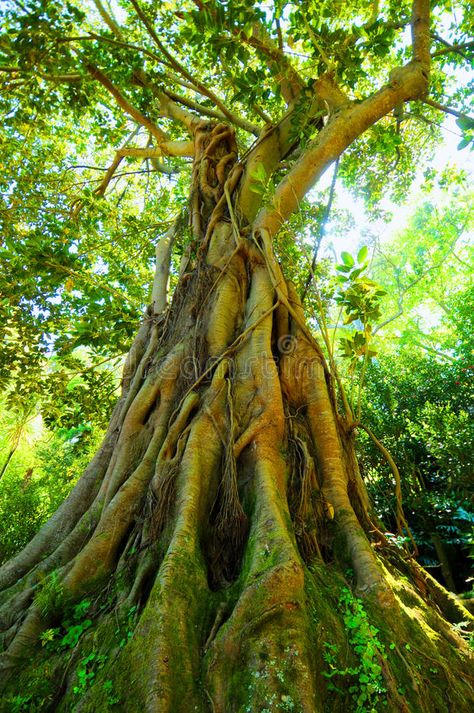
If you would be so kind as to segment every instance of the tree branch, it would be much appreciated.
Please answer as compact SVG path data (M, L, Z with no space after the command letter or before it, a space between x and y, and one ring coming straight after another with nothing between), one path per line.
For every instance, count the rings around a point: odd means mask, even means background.
M467 119L474 122L474 118L466 114L457 111L453 109L428 98L425 98L421 100L426 104L446 113L450 114L458 118L462 118Z
M119 47L135 50L155 61L158 64L170 67L171 65L166 62L155 53L145 48L135 44L117 40L92 32L89 32L89 36L64 38L62 41L89 41L93 39Z
M167 92L160 91L149 79L143 70L134 72L134 78L140 85L150 89L159 102L159 107L160 115L182 123L192 135L200 121L200 118L182 108L176 103L171 98Z
M259 22L255 21L252 25L252 32L249 36L238 27L226 27L230 35L234 37L234 42L239 40L260 51L264 57L267 65L274 75L281 88L282 95L288 105L294 102L298 97L305 83L291 63L281 47L276 45L264 26ZM206 10L216 17L215 3L211 9L211 2L206 2ZM204 9L203 3L198 0L194 1L200 12ZM279 40L281 37L281 30L277 24Z
M295 113L295 107L291 107L277 124L266 126L258 140L248 151L248 156L245 162L245 171L239 191L238 208L241 215L249 222L253 220L260 204L256 199L254 173L257 165L262 164L268 179L281 164L281 160L290 153L298 143L293 134L293 121ZM336 83L331 73L326 73L312 84L312 95L300 128L312 126L319 130L324 126L322 117L328 113L335 112L350 104L349 100Z
M99 12L102 18L112 32L120 39L122 39L122 34L118 24L109 12L105 8L100 0L93 0L94 4Z
M410 100L423 98L427 92L429 79L430 57L429 13L430 7L430 0L413 0L412 11L412 61L402 67L397 67L392 70L389 83L359 104L350 103L335 82L331 81L331 73L326 75L326 84L321 84L321 80L315 83L315 89L320 84L323 91L327 93L333 105L334 112L326 125L277 187L271 205L262 209L256 219L255 230L266 229L273 237L290 214L297 210L301 200L332 162L336 160L349 145L370 127L400 104Z
M217 119L220 121L225 121L226 117L223 113L204 106L197 102L187 97L184 97L170 90L167 89L163 92L175 102L184 105L202 115Z
M223 102L209 89L201 82L193 77L182 64L171 55L162 43L154 29L145 14L142 10L137 0L130 0L139 18L146 28L150 36L168 61L173 69L180 74L205 96L212 100L230 122L251 133L258 136L260 130L255 125L229 111Z
M469 61L469 58L461 51L464 49L471 49L474 45L474 41L470 41L470 42L452 45L438 35L433 33L433 38L445 46L446 49L438 50L431 55L431 58L436 58L450 53L454 53L458 54L466 60Z
M125 146L117 150L112 163L107 170L105 175L100 184L94 192L98 196L104 196L105 193L117 169L125 157L139 158L144 159L152 159L154 170L171 176L175 172L166 166L154 160L173 148L175 156L194 156L194 145L193 141L169 141L161 144L158 148L152 147L146 147L142 148ZM73 204L73 215L77 216L84 205L81 199L77 199Z
M157 148L153 147L146 147L142 148L134 147L124 147L116 151L115 157L102 182L96 191L96 195L104 195L105 191L117 168L125 157L147 159L155 159L161 157L166 152L162 150L172 144L175 148L174 156L194 156L194 145L192 141L169 141ZM155 170L170 175L174 172L162 164L154 165ZM182 153L177 153L179 149Z
M81 81L84 77L79 73L72 73L53 75L43 72L35 68L35 74L47 81L59 83L75 83ZM21 74L26 75L29 73L25 70L20 68L9 66L0 66L0 72L11 74Z
M359 104L352 103L336 112L303 154L277 188L271 205L262 209L256 220L256 229L266 228L273 237L285 220L295 211L304 196L316 182L331 163L335 161L350 144L371 126L394 109L400 103L423 96L426 90L427 79L422 63L412 62L404 67L395 69L390 83Z
M249 37L244 33L240 33L240 36L243 41L262 53L267 59L267 64L270 70L275 73L275 78L278 82L280 86L283 98L288 105L292 104L299 96L304 85L304 82L283 51L276 46L264 27L258 23L254 23L253 28L253 34Z
M413 0L411 25L412 33L412 46L413 60L421 63L425 71L429 74L430 62L431 58L430 53L430 0Z
M158 127L146 117L128 101L108 78L98 68L89 63L85 65L92 77L100 82L112 95L115 99L118 105L130 116L138 123L145 127L157 140L161 144L168 142L168 136Z

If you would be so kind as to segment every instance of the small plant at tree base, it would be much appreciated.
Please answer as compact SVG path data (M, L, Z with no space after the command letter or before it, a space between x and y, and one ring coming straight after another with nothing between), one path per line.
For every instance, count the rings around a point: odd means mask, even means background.
M474 650L474 633L471 629L471 622L467 621L462 621L453 625L453 627L461 637L465 639L472 650Z
M378 638L378 629L370 624L365 610L362 601L354 596L349 588L344 587L340 596L338 605L343 614L344 624L348 634L349 643L358 660L357 666L340 669L337 664L338 647L330 642L324 642L325 651L323 657L331 670L322 674L326 677L331 679L336 676L352 678L348 689L355 703L355 713L376 713L381 705L386 705L385 695L386 691L384 684L380 660L386 658L385 650L383 645ZM344 690L331 682L327 688L344 695Z
M136 616L138 607L136 606L131 606L127 612L126 621L117 628L115 633L118 639L119 637L119 643L120 649L124 647L132 637L135 624L134 625L134 620Z
M112 680L109 679L104 682L103 686L103 690L107 693L107 705L112 706L120 702L120 698L114 691L113 684Z
M73 687L73 693L76 695L83 695L94 682L97 671L103 668L107 660L107 656L92 652L81 660L77 672L77 685Z
M86 599L81 601L76 605L72 609L71 619L64 620L60 628L54 628L44 631L40 636L42 646L46 647L50 650L73 649L78 643L80 638L85 631L91 627L93 622L90 618L83 618L91 606L91 601ZM65 632L60 640L58 638L61 633L62 628Z
M53 571L52 573L43 579L39 586L39 589L35 597L35 603L43 616L46 617L50 614L59 611L63 609L65 600L63 588L56 571Z
M22 713L31 710L32 695L27 695L25 696L19 695L9 698L8 703L11 707L11 713Z

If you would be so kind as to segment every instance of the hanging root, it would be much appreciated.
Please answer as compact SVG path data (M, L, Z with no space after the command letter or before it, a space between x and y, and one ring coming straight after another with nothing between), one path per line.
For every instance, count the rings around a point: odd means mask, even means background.
M234 579L239 567L244 546L248 531L248 520L240 501L238 489L236 460L233 449L235 430L232 387L230 378L227 378L227 424L228 439L224 443L222 467L222 473L215 502L210 515L210 525L212 532L208 545L211 552L209 557L210 563L210 575L211 583L214 588L219 588L226 585Z
M152 542L158 539L166 525L170 520L175 499L176 491L176 479L179 471L180 461L177 457L161 464L159 471L159 475L154 486L154 492L150 490L149 497L149 508L151 511L150 520L149 535L148 539Z
M369 436L377 448L382 454L386 460L391 470L395 480L396 514L396 520L398 535L403 536L405 530L413 547L413 554L416 558L418 554L418 548L404 514L402 500L401 479L399 470L389 451L385 447L376 437L370 428L359 422L355 422L351 427L352 429L359 428L365 431Z
M288 421L289 427L288 442L289 464L290 477L288 484L288 493L289 507L293 522L299 549L306 563L312 562L316 557L322 561L322 555L318 539L320 539L324 521L324 511L322 505L322 496L315 469L314 461L311 455L304 435L298 432L302 429L298 425L295 417L289 416Z

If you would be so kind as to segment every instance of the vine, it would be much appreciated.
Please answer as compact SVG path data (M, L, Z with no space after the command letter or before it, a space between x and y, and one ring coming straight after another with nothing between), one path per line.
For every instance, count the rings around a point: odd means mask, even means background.
M386 696L387 690L384 684L381 661L387 658L384 646L378 637L379 630L370 623L361 599L355 597L348 587L343 587L337 606L342 614L350 646L357 660L357 666L341 668L337 664L338 646L330 642L324 642L324 652L323 657L331 670L323 672L323 676L329 679L337 677L349 678L348 690L355 704L354 713L377 713L379 704L386 705ZM331 681L328 685L328 690L344 695L345 691Z

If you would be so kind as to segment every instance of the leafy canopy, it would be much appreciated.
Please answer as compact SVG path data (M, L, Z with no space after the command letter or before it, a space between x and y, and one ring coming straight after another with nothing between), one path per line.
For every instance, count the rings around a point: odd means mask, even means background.
M340 111L341 102L361 103L391 80L394 69L410 61L412 50L410 34L411 2L297 2L193 1L168 2L77 0L5 0L0 11L0 110L2 114L1 223L0 322L4 346L0 359L0 386L27 398L29 394L61 394L71 373L79 373L126 351L142 311L150 299L155 243L167 230L180 207L186 207L191 175L188 123L199 118L226 121L236 129L240 154L245 157L265 130L289 123L286 154L274 165L254 160L254 199L265 200ZM429 158L439 136L440 104L455 112L466 143L472 134L467 91L458 80L472 58L472 14L468 0L451 1L432 2L430 103L407 101L401 111L390 111L349 146L340 159L339 178L375 209L384 194L403 201L418 166ZM173 247L172 280L189 238L185 231ZM301 216L316 228L322 218L300 200ZM297 258L290 238L282 255ZM136 155L117 155L116 151L133 149ZM45 372L45 363L53 354L54 360Z

